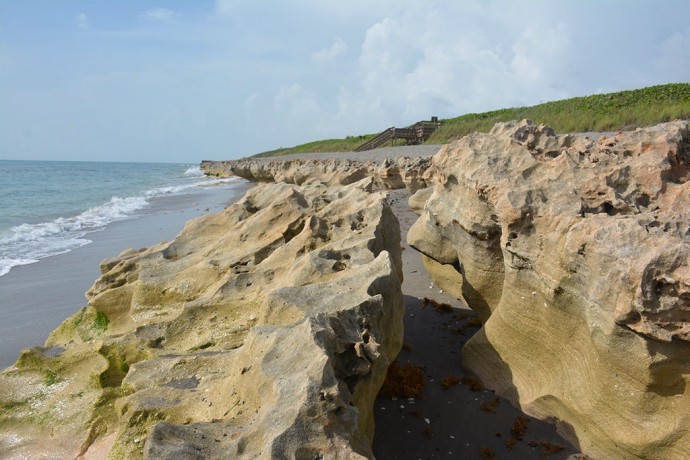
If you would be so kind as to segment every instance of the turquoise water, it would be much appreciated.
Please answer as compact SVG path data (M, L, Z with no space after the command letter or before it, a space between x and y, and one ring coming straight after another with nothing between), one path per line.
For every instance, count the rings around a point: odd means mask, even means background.
M0 159L0 276L7 274L13 267L37 262L43 258L67 252L89 243L88 234L100 230L112 222L133 217L144 211L156 197L188 193L196 187L223 180L206 179L196 165L172 164L83 162L8 161Z

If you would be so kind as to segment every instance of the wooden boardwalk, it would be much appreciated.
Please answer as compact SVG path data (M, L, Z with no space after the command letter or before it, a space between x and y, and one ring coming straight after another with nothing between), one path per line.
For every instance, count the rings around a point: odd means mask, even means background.
M375 137L369 140L355 149L356 153L377 148L389 141L393 143L398 139L405 139L407 145L414 145L419 144L428 139L435 130L440 126L440 122L436 121L435 117L430 121L421 121L404 128L399 128L391 127L382 132Z

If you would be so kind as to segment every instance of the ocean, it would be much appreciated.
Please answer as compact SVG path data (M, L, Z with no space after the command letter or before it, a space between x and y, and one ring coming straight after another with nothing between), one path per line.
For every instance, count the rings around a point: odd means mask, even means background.
M66 253L90 243L89 235L102 230L113 222L135 218L146 211L157 198L193 193L201 186L213 184L232 184L235 179L210 179L205 177L197 165L173 164L39 161L18 161L0 160L0 277L7 275L14 267L41 262L44 258Z
M247 182L239 178L224 179L206 178L195 164L173 164L78 162L0 161L0 369L10 366L17 358L21 349L43 344L49 333L86 304L84 294L99 276L99 263L105 259L115 257L128 248L141 248L173 239L190 219L209 213L219 212L238 199L248 187Z

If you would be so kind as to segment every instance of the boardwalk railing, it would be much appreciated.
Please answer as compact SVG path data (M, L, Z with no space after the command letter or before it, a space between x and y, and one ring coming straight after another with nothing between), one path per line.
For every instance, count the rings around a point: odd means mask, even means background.
M392 127L387 129L358 147L354 151L359 152L369 150L380 147L389 141L394 142L398 139L405 139L408 146L418 144L428 139L433 132L440 126L440 122L433 122L421 121L410 126L403 128L398 128Z

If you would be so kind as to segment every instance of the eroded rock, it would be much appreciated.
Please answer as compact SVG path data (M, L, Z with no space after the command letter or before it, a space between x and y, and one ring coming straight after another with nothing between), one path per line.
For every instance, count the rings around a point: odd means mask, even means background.
M473 134L445 147L432 159L438 181L407 241L425 255L425 264L440 288L460 294L482 319L484 326L463 348L463 362L487 386L496 390L532 415L556 422L562 434L596 459L686 459L690 448L690 194L690 134L687 122L674 122L593 140L569 136L556 136L549 128L528 122L497 124L489 134Z
M254 187L239 202L224 211L190 221L174 241L139 251L129 251L101 265L102 276L87 293L88 305L53 332L44 347L24 351L15 365L0 374L0 450L3 458L127 458L320 458L370 458L374 427L372 407L388 366L401 348L403 305L399 223L381 193L371 193L371 178L342 187L271 184Z
M350 159L274 159L252 158L229 161L202 161L201 168L206 174L216 176L238 176L253 182L283 182L292 184L321 183L328 185L347 185L371 176L379 189L396 189L407 188L413 191L427 187L430 183L428 172L432 160L424 157L399 157L375 161L362 161Z

